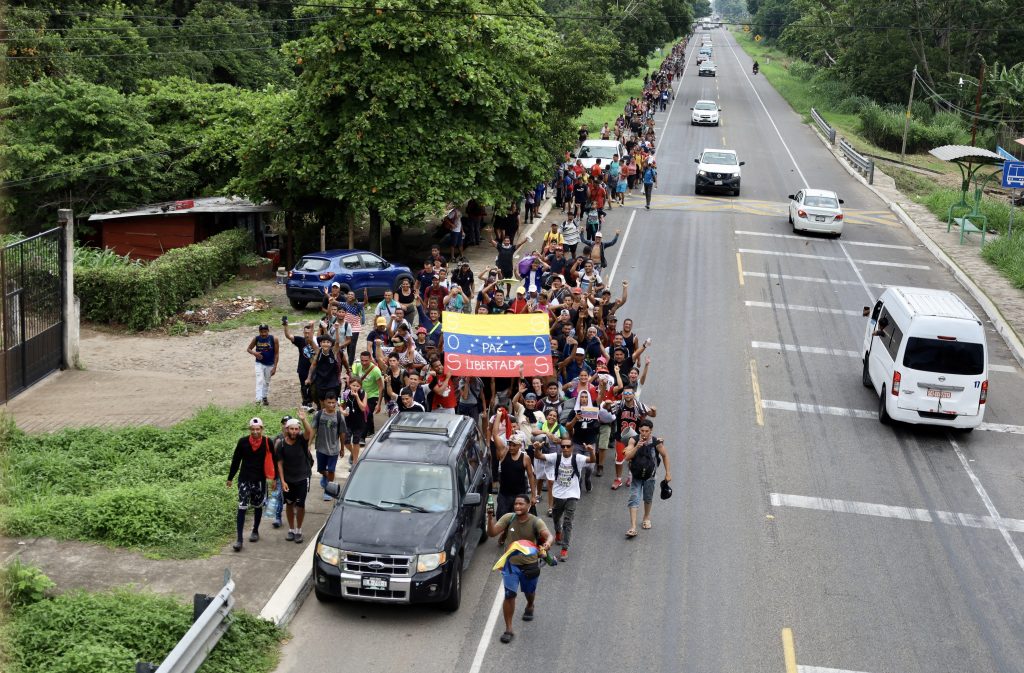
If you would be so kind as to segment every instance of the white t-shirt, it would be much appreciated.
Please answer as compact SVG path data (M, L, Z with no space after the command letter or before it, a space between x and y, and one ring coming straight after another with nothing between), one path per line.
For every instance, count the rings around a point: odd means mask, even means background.
M580 478L574 475L571 460L562 456L561 462L557 464L559 453L544 454L544 458L553 474L552 494L555 498L564 499L577 499L581 498ZM571 458L576 461L580 476L582 476L587 464L588 456L584 455L575 455ZM554 474L556 463L558 467L557 473Z

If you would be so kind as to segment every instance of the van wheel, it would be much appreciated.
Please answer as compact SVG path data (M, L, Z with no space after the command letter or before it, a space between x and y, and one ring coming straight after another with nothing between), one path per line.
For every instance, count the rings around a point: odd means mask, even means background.
M866 354L863 360L862 383L865 387L870 388L874 386L871 380L870 375L868 361L868 357Z
M887 393L886 388L883 384L879 400L878 417L879 422L884 425L891 425L892 420L887 411L886 404L886 395Z
M450 612L454 612L459 609L461 602L461 584L462 566L461 561L457 556L451 560L454 565L452 584L448 595L440 606L443 611Z

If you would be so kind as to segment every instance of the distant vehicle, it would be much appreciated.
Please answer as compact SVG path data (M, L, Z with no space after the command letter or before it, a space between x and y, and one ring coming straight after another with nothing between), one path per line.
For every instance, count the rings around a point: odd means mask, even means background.
M703 52L699 52L696 58L696 61L698 65L702 64L705 61L710 59L710 55Z
M691 125L707 124L715 126L718 126L720 122L720 108L716 102L711 100L698 100L692 109L691 121Z
M717 67L711 60L706 60L700 64L698 70L698 76L710 76L715 77L717 72Z
M746 163L738 161L737 154L734 150L722 149L711 149L705 148L699 158L693 159L698 166L695 182L695 193L699 195L707 191L727 191L737 196L740 194L741 176L741 167Z
M602 167L607 167L616 153L621 157L625 155L625 150L622 144L615 140L598 140L587 140L583 142L576 156L581 162L584 168L588 170L593 166L597 159L601 159L601 163Z
M286 283L286 294L292 306L298 310L303 310L310 301L320 302L333 283L339 283L343 293L351 290L361 297L365 288L371 296L382 296L386 290L396 290L403 279L408 279L411 285L414 279L412 272L408 267L391 263L371 252L362 250L338 249L304 255L289 273Z
M803 231L831 234L838 238L843 233L844 217L842 209L843 200L839 198L835 192L826 190L808 188L799 191L795 194L788 195L789 201L788 216L794 232Z
M327 491L338 499L317 539L313 567L313 591L320 602L336 599L396 603L437 603L448 612L460 607L463 573L479 543L486 539L486 502L492 478L490 453L473 420L464 416L431 412L402 412L389 420L360 457L343 488L331 483Z
M887 287L873 307L863 308L868 321L864 333L862 383L878 394L878 419L884 425L896 420L907 423L950 426L968 432L983 423L988 391L988 354L984 325L960 297L949 291L906 287Z

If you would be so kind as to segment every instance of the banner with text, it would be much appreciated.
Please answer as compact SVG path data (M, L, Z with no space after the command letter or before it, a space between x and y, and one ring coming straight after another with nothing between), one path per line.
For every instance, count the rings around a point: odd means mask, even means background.
M445 312L443 316L445 367L449 374L460 376L503 377L519 377L521 365L524 376L551 376L553 372L547 314L542 313L514 315L483 315Z

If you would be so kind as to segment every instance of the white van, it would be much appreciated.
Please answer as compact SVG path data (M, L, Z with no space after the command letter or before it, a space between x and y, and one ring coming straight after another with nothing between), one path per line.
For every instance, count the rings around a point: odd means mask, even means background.
M905 287L887 287L873 307L865 307L864 314L869 317L864 336L862 382L879 394L878 421L888 424L891 420L919 424L944 425L969 431L982 424L988 390L988 351L983 323L958 296L948 291Z
M606 168L611 163L613 156L617 154L620 159L625 155L625 150L622 144L615 140L589 139L583 142L576 156L581 162L582 165L588 172L597 160L600 159L602 168Z

